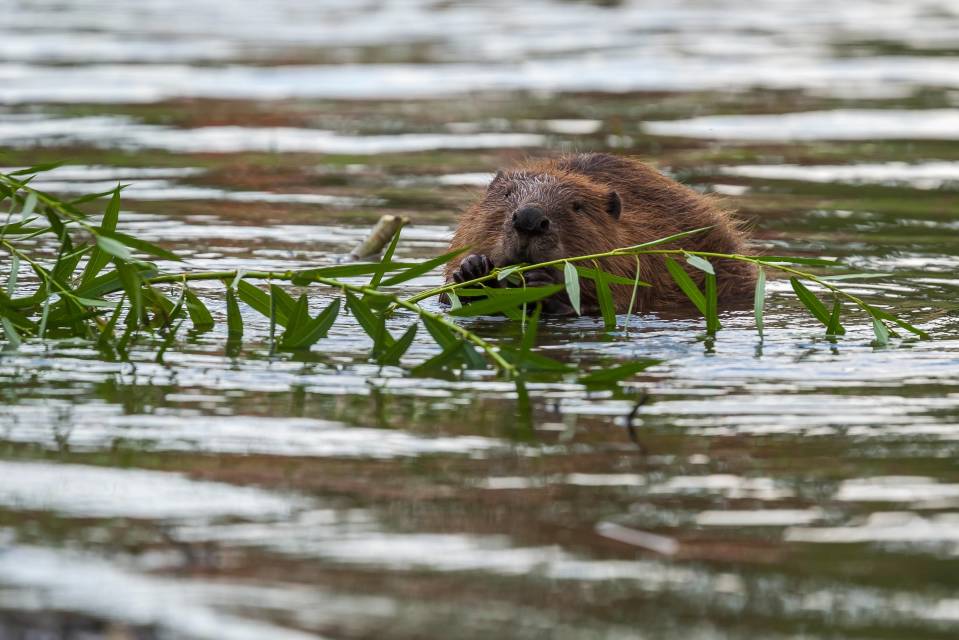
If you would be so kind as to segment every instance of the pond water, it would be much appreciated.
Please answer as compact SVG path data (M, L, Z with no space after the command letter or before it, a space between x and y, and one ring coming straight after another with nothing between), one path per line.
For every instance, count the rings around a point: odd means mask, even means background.
M547 320L540 329L540 352L591 371L646 357L663 361L616 389L590 390L574 382L528 382L528 405L513 384L482 371L426 379L364 361L369 343L349 316L307 354L269 354L268 321L245 307L246 342L240 354L227 354L225 328L183 340L158 360L147 343L134 348L129 361L109 361L87 343L28 341L0 357L0 638L772 638L954 638L959 626L959 2L742 2L338 2L0 1L0 163L11 168L64 159L67 165L39 177L37 186L62 194L88 193L127 181L121 229L177 251L190 269L289 269L329 263L357 243L383 213L410 217L397 254L414 260L443 252L456 219L497 168L531 155L590 149L638 155L681 181L724 198L754 228L756 251L841 258L850 269L890 275L842 283L851 291L930 332L930 342L903 337L875 346L870 321L849 311L845 337L827 340L781 278L769 281L765 340L758 340L751 311L726 311L717 340L706 340L701 318L646 315L608 335L596 319ZM503 319L469 319L469 327L499 345L518 340L519 328ZM197 287L216 316L226 317L221 286ZM411 366L438 351L419 337L402 363ZM410 294L441 282L438 271L402 285ZM311 304L325 306L333 293L316 287ZM390 322L395 334L411 322L402 314Z

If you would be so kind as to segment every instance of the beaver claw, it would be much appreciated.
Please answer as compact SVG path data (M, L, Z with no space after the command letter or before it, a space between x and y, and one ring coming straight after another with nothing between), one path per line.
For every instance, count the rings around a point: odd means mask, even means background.
M471 254L464 259L453 273L452 278L454 282L460 283L483 277L489 274L495 267L492 261L486 255L481 255ZM488 286L498 286L498 281L484 283Z
M465 258L451 275L451 280L456 283L466 282L472 280L488 275L495 267L492 261L486 255L481 255L471 254ZM502 284L497 280L493 279L484 282L483 284L488 287L498 287ZM440 294L439 301L443 304L450 304L450 299L447 293Z

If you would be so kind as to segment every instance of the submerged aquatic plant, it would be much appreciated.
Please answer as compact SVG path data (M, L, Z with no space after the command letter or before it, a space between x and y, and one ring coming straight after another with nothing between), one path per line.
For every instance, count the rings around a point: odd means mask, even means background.
M86 339L122 354L143 333L160 339L160 355L172 346L184 325L199 334L215 327L214 317L190 284L199 281L221 281L225 290L227 348L235 350L245 334L239 303L245 304L269 319L271 348L293 351L308 349L328 334L344 306L374 343L368 357L382 365L398 365L422 325L440 348L440 353L413 368L414 373L450 367L484 368L491 364L506 376L514 378L527 371L566 373L571 367L533 351L542 300L565 289L575 310L580 310L580 278L593 281L606 330L613 330L618 325L610 285L632 285L634 303L637 289L649 284L600 270L598 260L612 256L661 255L673 280L705 318L707 334L719 332L716 277L710 258L750 262L758 268L755 302L756 327L762 338L767 268L787 274L798 298L831 337L843 334L843 302L853 303L871 319L878 344L888 343L893 324L926 340L927 333L839 288L834 282L849 276L819 276L798 267L833 267L839 262L814 258L738 255L664 248L704 229L689 231L643 244L595 254L500 268L479 279L442 285L406 298L388 289L431 271L460 255L460 250L419 262L394 261L400 230L393 236L380 261L341 264L289 271L230 270L164 272L140 255L180 262L180 257L161 247L117 230L121 188L66 201L29 186L35 175L57 165L44 165L0 175L0 204L8 200L8 213L0 231L0 247L9 257L5 290L0 290L0 322L6 342L16 349L25 337L41 339L69 337ZM493 345L476 332L456 322L456 317L503 314L523 322L524 336L518 346ZM294 297L276 282L303 286L320 285L338 290L341 294L315 316L310 313L307 293ZM652 362L634 363L581 377L583 384L609 383L632 375ZM564 283L540 287L526 287L521 274L546 267L563 270ZM401 336L392 335L385 322L402 310L416 316ZM18 276L23 265L37 275L37 287L27 295L18 295ZM419 304L444 293L454 302L449 314L433 312ZM80 209L79 205L110 197L99 224ZM831 309L803 283L820 285L832 298ZM679 261L706 273L701 290ZM484 286L491 279L510 279L517 285L505 288ZM41 244L45 258L37 255L35 238L55 238L55 243ZM367 283L357 285L343 279L370 276ZM460 299L479 296L478 300L464 306ZM627 330L633 302L623 326ZM267 282L265 289L252 282Z

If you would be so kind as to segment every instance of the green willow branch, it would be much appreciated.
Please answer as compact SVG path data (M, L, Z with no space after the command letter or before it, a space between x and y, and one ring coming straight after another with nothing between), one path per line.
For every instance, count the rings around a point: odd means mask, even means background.
M895 317L872 306L859 297L849 293L813 273L788 266L788 260L774 261L758 256L680 249L653 249L647 247L668 242L680 236L690 235L704 230L695 230L642 245L621 248L599 253L561 258L534 264L522 265L512 265L498 268L483 276L459 283L448 283L406 298L403 302L417 304L423 300L445 293L453 295L459 290L477 286L494 279L500 279L504 273L516 274L523 278L523 273L533 270L612 257L632 255L638 260L639 256L645 255L669 257L674 256L722 259L749 263L761 268L772 269L817 284L833 294L836 298L849 301L864 311L878 324L885 328L885 321L893 322L924 339L930 338L927 333ZM637 270L627 321L632 312L636 291L640 283ZM708 322L711 315L705 313ZM715 310L711 314L715 319ZM606 328L612 328L609 323Z
M868 311L872 308L859 298L850 294L810 273L784 266L779 263L765 261L760 257L746 255L676 249L647 250L643 249L633 250L623 248L600 253L569 257L521 266L508 266L495 269L488 274L474 279L457 283L449 283L418 293L403 300L414 304L432 297L481 284L487 281L497 279L501 273L507 270L518 275L529 271L571 263L590 261L603 258L632 255L696 256L739 261L777 270L810 280L853 302Z
M507 266L466 282L445 284L407 297L384 289L380 283L403 282L423 274L458 255L455 251L420 263L394 262L392 256L400 237L398 229L378 265L360 264L358 270L338 266L286 271L240 270L164 273L134 257L134 251L169 260L181 259L162 247L116 231L120 208L120 188L66 202L27 186L32 178L21 180L0 173L0 195L11 198L10 211L0 233L0 247L31 266L41 280L35 293L25 298L12 299L16 273L8 279L9 296L0 296L0 322L9 342L19 344L18 326L42 337L48 320L81 336L96 324L101 342L113 333L122 311L129 308L122 345L141 327L165 335L162 350L169 348L187 315L198 332L215 326L208 309L187 287L187 282L220 281L226 286L228 343L242 336L242 318L237 303L238 297L270 319L270 340L273 345L278 314L282 314L288 348L307 348L325 335L342 305L338 297L315 318L309 313L306 293L295 301L281 288L271 288L268 293L242 281L289 282L298 285L317 284L339 290L364 331L375 341L372 356L381 362L396 364L414 339L417 323L395 340L385 328L385 320L401 308L414 314L427 328L443 351L435 359L444 367L463 358L469 366L481 366L474 347L508 378L519 378L522 371L568 371L569 366L529 351L535 341L536 321L526 322L527 307L563 289L563 285L526 289L524 272L559 266L564 272L567 289L578 307L579 281L574 263L593 262L595 268L581 272L596 280L606 330L615 328L616 316L607 285L612 281L633 286L626 322L627 332L639 286L649 286L640 280L639 256L663 256L676 282L706 316L708 334L720 329L716 307L716 280L708 259L735 260L790 275L801 302L827 326L827 335L843 329L839 322L841 300L849 301L871 315L877 335L889 333L884 321L892 322L927 339L926 333L848 293L819 276L788 264L820 264L814 260L764 257L660 247L707 230L695 229L638 245L533 264ZM496 346L454 321L454 316L500 312L523 321L523 347L518 350L508 345ZM455 307L449 315L426 310L419 302L447 292L456 303L457 293L515 273L521 281L521 289L482 290L483 300L470 303L469 314ZM44 234L52 234L59 243L55 264L48 269L15 245ZM638 268L632 281L602 271L598 259L632 255ZM99 227L76 205L113 194ZM804 279L830 291L836 299L831 316L817 297L798 284ZM707 271L704 293L671 257L684 257L692 266ZM67 229L75 229L93 236L95 244L73 248ZM177 303L153 285L182 286ZM340 279L373 274L368 284L351 284ZM44 215L51 226L36 229L28 224ZM90 253L80 279L73 276L86 252ZM12 215L19 203L23 219L11 228ZM51 311L51 297L58 296L68 304ZM102 295L123 293L118 303L105 301ZM97 276L112 259L117 270ZM27 318L41 313L39 331ZM109 322L100 310L113 309ZM38 204L43 210L27 220ZM23 170L41 172L49 166ZM385 273L399 272L384 280ZM379 350L385 341L386 355Z
M420 316L436 321L482 350L498 368L511 377L518 373L517 368L500 355L497 348L479 336L449 319L446 315L432 312L418 305L399 298L399 296L366 286L347 283L340 280L318 276L310 278L312 283L320 284L352 293L390 298L391 304L408 310ZM295 278L299 279L303 276L293 271L251 271L234 270L173 274L167 274L144 279L145 284L160 284L193 281L231 280L240 279L291 281Z

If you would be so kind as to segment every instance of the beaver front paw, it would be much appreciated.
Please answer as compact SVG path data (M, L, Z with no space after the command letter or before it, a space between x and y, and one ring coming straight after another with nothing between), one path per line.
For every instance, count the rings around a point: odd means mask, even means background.
M481 255L471 254L464 259L456 270L452 274L452 278L454 282L459 283L465 282L486 276L495 268L493 262L486 255ZM485 286L498 286L498 281L487 281Z
M542 300L542 313L549 315L566 316L576 315L565 289L555 294ZM550 268L528 270L523 274L526 286L531 287L547 286L563 282L562 273L556 269Z
M456 283L461 283L466 282L489 275L495 267L492 261L486 255L481 255L471 254L465 258L451 275L450 280ZM503 284L495 279L483 281L482 285L489 287L499 287ZM440 295L439 300L442 304L450 304L450 297L446 292Z

